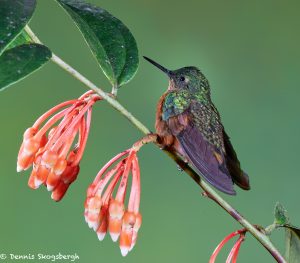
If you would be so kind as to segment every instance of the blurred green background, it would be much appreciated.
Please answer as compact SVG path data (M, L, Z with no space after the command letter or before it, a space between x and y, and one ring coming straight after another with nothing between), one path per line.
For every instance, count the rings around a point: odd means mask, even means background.
M252 189L248 193L237 189L238 195L234 197L223 196L253 223L265 226L272 223L274 203L279 201L286 206L294 224L300 225L299 200L299 190L300 178L298 169L300 141L299 105L300 91L300 33L299 1L192 1L157 1L133 0L129 1L89 0L106 9L120 19L130 28L138 43L140 55L146 55L172 69L190 65L199 66L210 81L213 100L221 113L224 124L230 136L244 168L250 176ZM95 233L88 228L83 217L83 205L87 188L100 168L113 156L130 145L142 135L122 116L104 102L94 106L92 127L86 151L81 164L81 174L60 203L53 202L45 188L34 191L27 187L28 171L21 174L16 174L16 159L24 130L48 109L62 101L77 97L86 90L84 86L54 64L50 62L41 70L1 93L0 100L1 130L0 223L0 253L35 254L78 253L81 262L207 262L216 245L228 234L241 227L233 219L211 201L201 197L201 190L186 174L179 172L173 162L154 146L150 145L143 148L139 155L142 175L141 211L143 215L143 222L136 247L125 259L121 255L118 247L107 236L103 242L99 242ZM38 1L36 12L30 24L32 28L48 47L105 90L109 91L109 84L101 72L79 32L70 19L56 3L49 1ZM167 87L167 78L141 58L139 70L135 78L119 92L119 100L149 127L153 129L156 102ZM267 251L248 234L240 252L238 262L274 262ZM278 231L272 237L280 249L284 248L284 232ZM227 245L217 261L223 263L231 247Z

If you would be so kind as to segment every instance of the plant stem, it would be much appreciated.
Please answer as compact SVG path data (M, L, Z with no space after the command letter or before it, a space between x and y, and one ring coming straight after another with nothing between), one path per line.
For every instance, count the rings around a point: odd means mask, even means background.
M282 263L287 263L283 257L271 241L268 236L261 232L241 215L241 214L222 198L209 184L202 180L200 176L186 163L176 153L172 152L168 149L164 149L162 150L182 168L205 192L207 196L213 200L228 213L237 221L263 245L269 252L277 262ZM149 129L129 112L129 111L114 98L113 99L112 94L106 92L99 88L89 80L60 58L53 53L51 60L74 77L101 96L105 100L113 107L122 114L139 130L146 135L151 133ZM41 43L37 37L27 25L25 29L35 43ZM158 142L158 136L152 136L153 143L160 147L162 146ZM148 143L149 141L145 142Z
M81 82L94 91L98 94L105 100L113 107L118 111L124 115L129 121L139 129L142 133L146 134L150 133L150 130L130 113L127 109L122 106L117 100L112 98L110 94L105 92L101 89L99 88L89 80L57 56L53 53L52 54L51 60L56 64L66 71ZM41 42L28 25L25 28L25 30L34 41L41 44Z

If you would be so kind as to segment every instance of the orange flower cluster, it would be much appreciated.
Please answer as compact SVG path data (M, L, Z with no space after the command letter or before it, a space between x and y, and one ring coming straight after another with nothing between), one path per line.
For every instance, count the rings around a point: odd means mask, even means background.
M140 173L138 160L135 150L131 149L132 150L127 150L119 154L109 161L99 172L94 181L87 190L87 198L85 202L85 219L91 229L97 232L98 237L100 241L104 239L107 231L109 231L111 237L114 242L116 242L120 236L120 247L122 255L126 256L128 252L132 250L136 242L138 231L141 225L142 219L140 212L139 214L140 194ZM132 175L132 181L127 210L125 207L125 202L126 192L130 171ZM108 171L108 170L114 163L121 159L121 161ZM118 189L114 199L113 197L113 193L118 184Z
M29 179L28 184L32 189L36 189L43 184L47 187L48 191L52 191L51 197L56 201L61 200L65 194L70 184L76 179L79 172L79 164L83 154L89 133L91 121L92 109L92 105L101 98L92 91L88 91L79 98L74 100L67 101L54 107L41 116L34 124L34 125L26 130L23 137L23 141L18 155L17 164L17 172L25 170L33 166L32 172ZM76 144L73 143L76 137L78 138ZM60 119L60 123L55 126Z

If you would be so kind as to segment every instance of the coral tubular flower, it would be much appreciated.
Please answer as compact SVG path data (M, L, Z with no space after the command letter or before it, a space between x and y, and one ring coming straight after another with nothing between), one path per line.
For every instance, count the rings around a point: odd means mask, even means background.
M238 235L239 235L239 237L232 248L226 260L226 263L231 263L229 262L235 263L237 263L236 262L241 244L244 241L245 237L246 230L244 229L240 230L238 230L230 234L224 238L216 248L213 253L209 261L209 263L214 263L216 259L217 256L222 248L229 240Z
M85 148L90 129L92 112L92 105L101 98L90 90L77 99L64 102L54 107L41 116L33 125L25 131L22 144L18 155L17 164L17 171L26 170L33 166L32 172L29 179L28 184L32 189L36 189L43 184L47 187L48 191L52 191L51 199L58 201L62 199L71 183L76 179L79 172L79 164ZM77 136L77 144L74 143Z
M234 245L231 250L227 258L226 263L231 263L229 262L236 263L237 258L239 250L240 247L242 242L244 241L244 234L241 234L239 238Z
M92 184L88 187L87 196L85 203L85 219L88 224L97 234L100 241L102 241L108 231L114 243L119 239L122 256L126 256L128 252L132 250L137 240L137 234L142 222L142 218L139 212L140 198L140 173L138 159L136 153L136 149L132 148L119 154L112 159L100 170ZM129 182L130 173L132 175L131 188L127 208L125 205L126 192ZM111 166L119 160L119 162L112 169ZM117 189L115 196L113 194L115 189Z

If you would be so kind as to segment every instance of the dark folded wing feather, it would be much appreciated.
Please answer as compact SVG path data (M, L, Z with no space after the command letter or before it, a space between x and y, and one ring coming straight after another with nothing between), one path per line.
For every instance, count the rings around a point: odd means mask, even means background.
M245 190L249 190L250 188L249 178L247 174L241 169L239 160L238 160L237 156L228 136L224 130L223 132L224 144L226 155L225 161L227 169L232 177L234 182L240 187Z
M176 136L180 143L187 156L192 163L208 182L221 191L228 194L235 195L236 193L233 187L233 182L231 177L224 162L221 161L225 159L224 158L223 154L218 151L214 146L205 139L197 127L191 123L187 126ZM218 161L216 155L220 157Z

